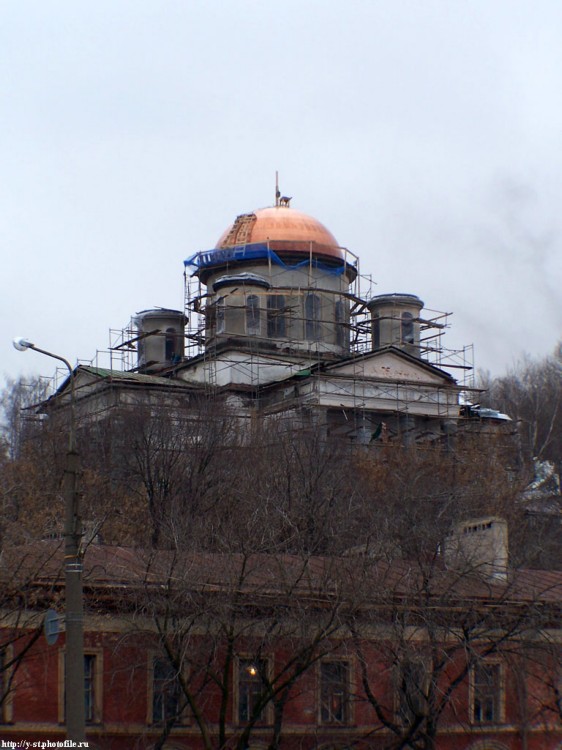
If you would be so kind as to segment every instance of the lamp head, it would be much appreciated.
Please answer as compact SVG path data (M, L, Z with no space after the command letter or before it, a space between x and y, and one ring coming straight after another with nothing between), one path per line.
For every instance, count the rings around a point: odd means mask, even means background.
M16 337L13 341L13 346L19 351L25 351L30 348L33 348L34 345L26 339L22 337Z

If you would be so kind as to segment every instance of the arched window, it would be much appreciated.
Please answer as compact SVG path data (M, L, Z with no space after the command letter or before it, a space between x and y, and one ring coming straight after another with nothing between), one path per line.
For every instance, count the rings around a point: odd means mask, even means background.
M381 345L380 317L378 313L374 313L372 319L372 329L373 345L373 349L379 349Z
M165 334L165 360L169 362L175 361L176 357L176 348L177 338L175 329L171 328L167 328Z
M286 336L286 320L285 299L285 295L269 295L267 299L267 334L269 338L281 338Z
M321 308L321 301L319 296L315 294L308 294L305 299L305 339L312 341L318 341L321 337L321 324L320 320Z
M248 335L259 335L261 326L259 297L256 295L248 295L246 299L246 331Z
M338 300L335 304L336 341L336 344L340 347L346 347L348 344L348 330L346 326L345 309L345 304L343 300Z
M413 344L414 342L414 324L413 315L409 312L403 312L401 318L401 339L402 343Z
M225 300L223 296L217 300L216 307L216 330L217 334L225 332Z

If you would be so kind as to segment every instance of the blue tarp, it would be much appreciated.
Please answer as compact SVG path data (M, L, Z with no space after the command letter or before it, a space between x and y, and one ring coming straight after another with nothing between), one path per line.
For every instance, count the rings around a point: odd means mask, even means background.
M190 269L191 275L195 275L199 270L221 264L241 260L268 260L286 269L293 269L309 267L310 263L310 258L293 264L287 264L272 250L264 243L252 243L226 248L221 248L198 252L184 261L184 266ZM335 267L312 258L312 266L333 275L342 275L345 271L346 265L342 260L340 265Z

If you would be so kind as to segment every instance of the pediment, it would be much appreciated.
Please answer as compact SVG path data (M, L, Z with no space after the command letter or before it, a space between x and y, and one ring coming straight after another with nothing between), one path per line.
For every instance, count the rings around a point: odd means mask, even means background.
M95 382L102 380L99 374L95 373L92 369L86 366L78 366L73 370L75 387L77 392ZM47 401L55 400L70 394L71 388L70 386L71 382L70 377L66 377L62 383L58 387L56 391Z
M329 374L355 378L370 378L380 380L415 382L436 385L450 384L455 381L449 374L437 368L430 364L416 359L395 349L388 349L378 352L374 352L331 366L328 370Z
M80 365L74 371L76 396L80 398L88 395L108 383L125 389L129 387L162 388L187 388L187 384L183 380L167 378L156 375L94 367L90 366ZM49 401L54 401L58 399L65 400L70 397L71 388L69 376L59 387L54 395L50 397Z

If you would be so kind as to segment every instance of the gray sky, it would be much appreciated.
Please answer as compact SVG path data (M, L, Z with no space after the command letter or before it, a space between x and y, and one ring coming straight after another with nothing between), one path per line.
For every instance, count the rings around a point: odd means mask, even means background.
M322 220L340 242L360 256L362 272L372 274L377 293L416 292L430 308L454 313L446 340L451 348L474 343L476 366L499 375L526 351L535 356L550 353L562 333L562 213L560 209L562 164L562 2L506 0L285 0L281 2L230 0L98 0L94 2L5 0L0 3L0 238L2 258L0 374L53 373L52 364L33 352L16 353L10 339L19 334L72 360L89 358L108 345L108 329L123 327L134 312L154 306L183 307L183 260L196 251L210 249L235 215L273 203L276 168L283 193L293 196L293 206Z

